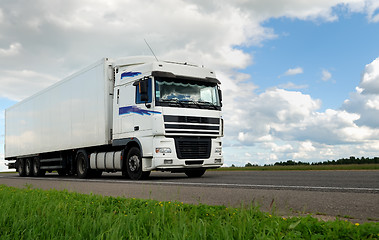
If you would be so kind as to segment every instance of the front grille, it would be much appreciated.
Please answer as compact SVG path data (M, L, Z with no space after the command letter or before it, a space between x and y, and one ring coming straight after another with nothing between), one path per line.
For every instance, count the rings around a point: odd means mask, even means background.
M191 123L197 123L214 124L219 124L220 120L219 118L202 117L188 116L179 116L169 115L165 115L164 117L164 121L167 122L172 122Z
M177 156L180 159L207 159L210 157L211 147L211 139L209 138L175 138L175 144L176 148Z
M202 136L218 136L220 133L220 118L205 117L185 116L165 115L164 118L165 127L165 131L166 135L176 136L180 135L195 136L193 135Z

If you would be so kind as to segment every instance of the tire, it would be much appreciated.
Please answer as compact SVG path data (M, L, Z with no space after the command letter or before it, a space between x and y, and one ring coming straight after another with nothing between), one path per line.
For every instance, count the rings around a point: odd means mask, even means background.
M25 167L25 159L19 159L17 160L18 164L17 169L20 177L24 177L26 176Z
M77 165L77 174L78 178L84 179L90 177L90 173L88 157L87 156L84 152L79 152L76 159Z
M127 163L127 158L124 158L125 154L125 149L122 153L122 160L123 158L122 167L122 177L125 179L130 179L130 177L127 170L127 165L126 161Z
M191 170L185 171L185 174L190 178L198 178L204 175L204 174L206 170L204 169L201 169L197 170Z
M33 164L33 176L38 177L44 176L46 172L46 171L41 169L40 167L41 163L40 165L40 160L37 156L35 159L34 157Z
M140 150L136 147L132 147L129 151L127 155L126 164L125 168L126 166L127 173L132 180L137 180L146 179L150 175L150 171L146 172L142 172L142 158Z
M130 179L130 177L128 173L126 167L126 163L124 168L123 166L122 173L122 177L126 179Z
M26 176L31 177L33 176L33 162L32 158L27 158L25 162L25 174Z

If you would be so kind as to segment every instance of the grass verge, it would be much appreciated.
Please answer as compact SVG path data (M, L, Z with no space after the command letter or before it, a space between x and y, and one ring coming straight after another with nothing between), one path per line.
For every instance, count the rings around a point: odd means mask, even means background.
M264 166L242 167L223 167L216 169L211 170L213 171L271 171L294 170L379 170L379 164L347 164L345 165L305 165L283 166Z
M230 208L223 206L191 205L178 202L160 202L152 200L129 199L118 197L108 197L96 195L88 195L64 191L32 189L30 185L26 189L21 189L0 185L0 239L296 239L300 238L311 239L379 239L379 223L365 223L361 225L339 220L324 222L311 217L294 217L288 219L262 212L256 207L252 206L248 208Z

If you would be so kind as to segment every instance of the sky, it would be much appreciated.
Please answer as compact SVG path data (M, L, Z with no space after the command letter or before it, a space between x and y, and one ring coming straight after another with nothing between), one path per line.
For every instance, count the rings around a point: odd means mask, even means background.
M308 162L318 162L352 156L361 157L374 157L379 155L379 43L379 0L233 0L202 1L198 0L160 0L154 1L110 0L106 1L42 0L0 0L0 171L5 169L4 162L4 109L104 57L112 58L151 54L144 41L146 39L159 59L193 63L213 69L221 82L224 97L223 117L225 121L225 136L223 140L223 151L226 165L244 166L248 162L261 165L290 160Z

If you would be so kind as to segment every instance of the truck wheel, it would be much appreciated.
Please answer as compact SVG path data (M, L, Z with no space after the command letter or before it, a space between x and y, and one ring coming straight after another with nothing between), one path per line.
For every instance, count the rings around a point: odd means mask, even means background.
M122 177L126 179L130 179L128 172L126 167L123 167L122 172Z
M40 165L40 160L37 156L35 159L34 157L33 164L33 175L36 177L44 176L46 172L46 171L41 169L40 167L41 163Z
M25 159L19 159L17 160L18 164L18 172L20 177L24 177L26 176L25 167Z
M25 175L28 176L33 176L33 162L31 158L27 158L25 162Z
M136 180L145 179L150 175L150 171L146 172L142 172L142 159L140 150L136 147L134 147L129 150L127 157L126 164L126 169L129 176L132 180Z
M185 171L185 174L190 178L197 178L203 176L206 170L204 169L200 169L198 170L191 170Z
M77 174L78 178L84 179L90 177L90 172L88 158L83 152L79 152L76 159L77 163Z

